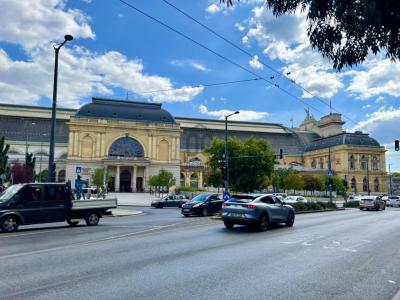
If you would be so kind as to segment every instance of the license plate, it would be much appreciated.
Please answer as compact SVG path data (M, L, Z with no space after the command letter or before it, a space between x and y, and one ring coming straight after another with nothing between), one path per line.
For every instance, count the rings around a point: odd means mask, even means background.
M243 215L239 213L231 213L231 216L235 218L242 218Z
M189 212L191 210L189 209L184 209L184 212Z

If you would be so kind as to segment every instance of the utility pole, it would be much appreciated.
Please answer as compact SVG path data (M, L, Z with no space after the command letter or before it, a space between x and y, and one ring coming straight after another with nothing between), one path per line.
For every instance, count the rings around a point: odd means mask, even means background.
M68 41L72 41L73 37L70 35L65 35L65 40L57 47L54 46L55 54L54 78L53 85L53 92L52 113L51 124L50 141L49 158L48 169L49 179L48 177L49 182L55 182L55 163L54 165L55 140L56 115L57 92L58 69L58 59L59 51L64 44Z
M227 193L229 192L229 165L228 148L227 146L228 142L228 118L233 115L241 113L238 111L235 112L225 116L225 148L224 167L225 171L224 178L224 192Z
M329 146L328 151L328 177L329 195L329 202L332 203L332 176L331 161L331 149Z
M390 189L389 192L391 196L393 194L392 179L391 169L391 165L390 163L388 164L389 168L389 187Z
M367 155L367 160L366 164L367 170L367 187L368 197L370 194L370 187L369 172L369 155Z

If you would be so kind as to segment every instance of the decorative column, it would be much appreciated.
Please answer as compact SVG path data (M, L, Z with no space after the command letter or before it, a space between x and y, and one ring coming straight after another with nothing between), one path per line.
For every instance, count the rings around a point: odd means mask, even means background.
M148 156L151 160L153 158L152 151L153 140L153 136L151 135L149 135L148 150Z
M101 145L100 156L104 157L105 155L106 157L105 141L105 135L103 132L101 135Z
M115 187L115 192L119 192L120 190L120 167L118 164L116 167Z
M190 186L190 177L191 173L187 172L184 173L185 177L185 186Z
M68 145L69 143L68 152L68 156L73 156L73 152L74 136L74 132L72 131L69 132L69 136Z
M171 159L169 160L175 160L176 158L176 139L178 138L174 137L172 138L171 151Z
M176 155L175 159L180 160L180 137L177 137L176 140Z
M147 190L147 180L148 172L148 168L146 165L144 168L143 184L143 189L145 193Z
M76 130L74 133L74 156L79 156L79 152L78 148L79 144L79 134Z
M96 146L96 157L100 157L100 153L101 141L101 134L99 133L97 133Z
M131 181L132 192L136 192L137 190L136 184L137 170L137 166L133 166L132 183Z
M203 188L204 184L203 186L203 173L201 170L198 174L198 180L199 178L198 184L198 188L200 188L198 189Z

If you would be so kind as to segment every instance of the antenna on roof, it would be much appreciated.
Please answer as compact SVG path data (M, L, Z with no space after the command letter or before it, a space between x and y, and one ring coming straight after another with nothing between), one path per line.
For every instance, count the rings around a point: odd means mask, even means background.
M293 128L293 115L292 115L290 120L291 122L291 128Z
M332 108L331 103L331 99L329 100L330 112L330 116L332 113Z
M129 97L129 93L130 92L126 91L126 100L130 100L127 98Z

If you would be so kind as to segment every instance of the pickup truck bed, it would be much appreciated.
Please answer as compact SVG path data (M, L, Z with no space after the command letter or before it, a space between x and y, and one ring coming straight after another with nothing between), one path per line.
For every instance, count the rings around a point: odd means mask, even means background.
M80 200L72 200L72 205L71 209L72 211L79 210L85 210L93 208L96 209L103 209L101 208L108 209L117 208L117 199L115 198L111 198L109 199L100 199Z

